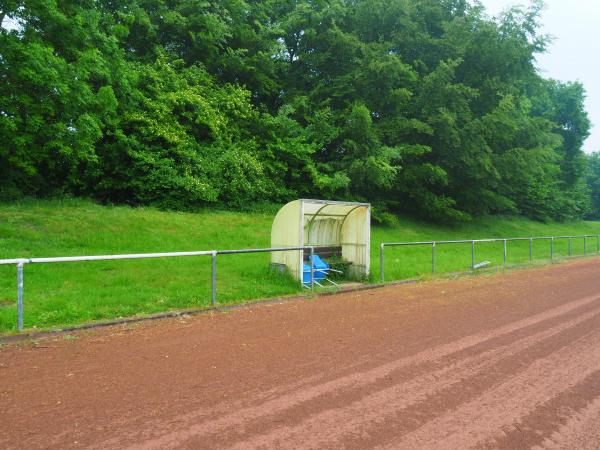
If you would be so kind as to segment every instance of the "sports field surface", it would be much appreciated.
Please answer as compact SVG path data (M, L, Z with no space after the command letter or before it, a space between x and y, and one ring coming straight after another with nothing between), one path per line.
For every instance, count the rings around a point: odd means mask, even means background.
M595 258L539 268L476 277L392 286L317 298L256 305L229 311L60 335L33 342L4 345L0 350L0 448L375 448L600 448L600 260Z

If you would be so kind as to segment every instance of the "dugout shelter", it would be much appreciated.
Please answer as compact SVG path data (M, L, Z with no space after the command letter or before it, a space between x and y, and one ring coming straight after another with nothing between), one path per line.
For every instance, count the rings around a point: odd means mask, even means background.
M307 199L299 199L288 203L279 210L273 222L271 233L271 247L295 247L314 246L316 254L326 260L333 257L340 257L349 264L348 275L355 279L365 279L370 273L370 204L364 203ZM308 261L310 250L297 251L272 252L271 262L273 266L287 269L298 281L303 279L303 264Z

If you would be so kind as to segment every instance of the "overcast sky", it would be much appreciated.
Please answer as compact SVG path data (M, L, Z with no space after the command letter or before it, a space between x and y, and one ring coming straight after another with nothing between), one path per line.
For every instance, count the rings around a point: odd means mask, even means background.
M586 152L600 151L600 51L600 0L545 0L546 6L542 16L543 33L550 34L554 37L554 42L550 46L547 53L538 56L538 65L545 77L557 79L563 81L578 81L582 82L587 92L586 108L593 125L590 136L583 147ZM492 17L506 8L515 5L529 5L528 0L480 0Z

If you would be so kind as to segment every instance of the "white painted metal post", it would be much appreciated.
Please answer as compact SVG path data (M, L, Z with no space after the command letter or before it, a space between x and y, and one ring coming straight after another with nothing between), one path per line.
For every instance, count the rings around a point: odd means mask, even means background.
M380 246L380 275L381 283L384 283L385 281L384 270L384 244L383 242Z
M23 263L18 263L17 266L17 311L17 325L18 331L23 331L23 292L24 288L23 271Z
M309 260L310 266L310 286L311 290L314 290L314 248L312 245L310 248L310 262Z
M530 238L529 243L529 259L531 265L533 261L533 238Z
M217 252L213 251L211 254L211 300L212 306L216 306L216 260Z

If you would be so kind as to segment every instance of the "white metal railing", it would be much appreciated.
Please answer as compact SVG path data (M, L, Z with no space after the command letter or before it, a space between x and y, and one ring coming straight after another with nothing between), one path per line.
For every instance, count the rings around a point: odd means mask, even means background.
M17 269L17 330L23 331L23 319L24 313L23 309L24 295L24 266L27 264L36 264L59 263L91 261L118 260L143 259L156 258L179 257L211 256L211 302L212 306L216 306L216 255L278 252L289 251L304 251L309 249L312 261L315 246L303 246L301 247L284 247L253 249L225 250L194 251L190 252L147 253L135 254L101 255L62 257L34 258L27 258L5 259L0 260L0 265L15 265ZM314 265L310 263L310 289L314 290Z
M256 253L264 253L290 251L304 251L309 249L312 261L315 246L300 246L298 247L281 247L254 249L218 250L179 252L102 255L60 257L0 259L0 265L15 265L17 270L17 327L19 331L23 331L24 275L24 266L28 264L37 264L60 263L92 261L182 257L211 256L211 305L216 306L216 259L217 255ZM475 254L476 244L483 243L503 242L503 256L504 266L507 266L507 243L515 241L529 241L529 261L533 263L533 242L537 240L548 240L550 244L550 259L554 261L554 241L561 239L568 239L568 254L572 257L572 240L577 239L583 239L584 256L588 254L587 243L589 238L596 238L596 253L600 253L600 235L586 235L582 236L562 236L521 238L458 240L384 243L380 243L380 274L381 282L385 282L385 274L384 257L385 247L429 245L432 249L432 273L436 272L436 249L437 245L458 244L471 244L471 267L475 268ZM314 290L314 266L310 263L310 288Z
M434 241L412 242L380 243L380 278L382 283L385 282L384 259L384 255L385 247L404 246L422 246L424 245L431 246L431 261L432 273L436 273L436 248L438 245L451 244L471 244L471 268L475 269L475 251L477 243L486 243L503 242L503 264L506 268L507 262L507 246L508 242L521 241L529 241L529 262L533 263L533 242L537 240L548 240L550 243L550 259L554 262L554 241L561 239L568 239L568 257L572 256L572 243L573 239L583 239L584 255L587 256L587 242L588 238L596 238L596 253L600 253L600 235L584 235L580 236L563 236L541 237L517 238L494 238L490 239L458 240Z

